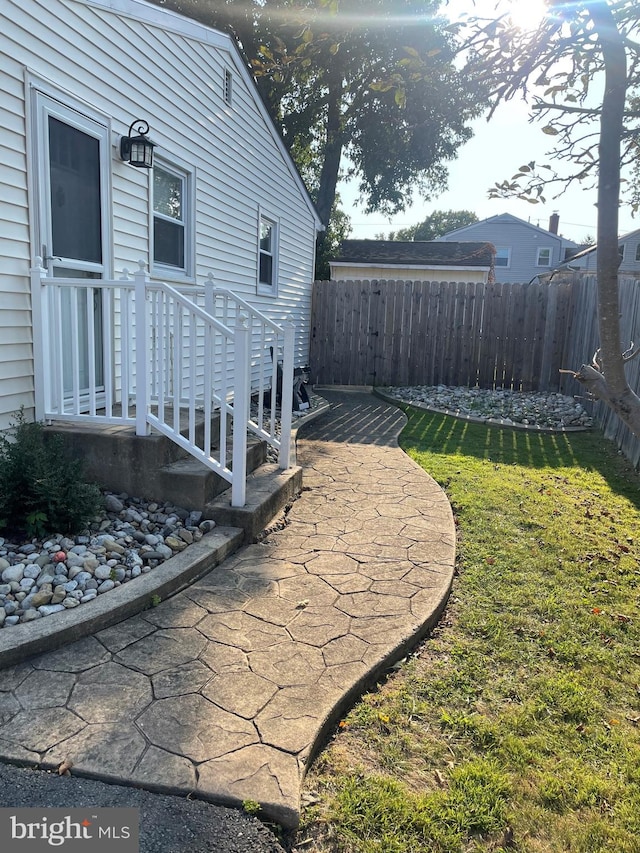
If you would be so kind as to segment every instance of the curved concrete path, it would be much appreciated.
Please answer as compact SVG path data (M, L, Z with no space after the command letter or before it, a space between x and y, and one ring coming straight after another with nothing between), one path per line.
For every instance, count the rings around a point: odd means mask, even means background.
M250 799L261 803L264 815L292 828L298 821L301 783L305 768L328 729L365 685L434 625L447 599L453 574L455 535L450 505L438 485L397 447L397 437L406 419L399 410L365 392L323 392L332 404L331 411L310 425L298 445L298 460L304 469L304 491L288 513L287 521L260 543L245 547L184 591L153 608L84 639L3 670L0 679L0 758L51 768L69 759L76 773L161 791L188 794L231 805Z

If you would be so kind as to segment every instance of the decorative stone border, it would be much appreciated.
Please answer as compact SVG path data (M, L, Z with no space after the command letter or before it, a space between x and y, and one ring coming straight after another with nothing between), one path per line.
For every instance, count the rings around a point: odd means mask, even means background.
M378 388L373 387L372 391L374 395L385 401L395 405L411 407L439 414L447 415L468 422L533 432L546 433L566 433L587 431L593 428L584 426L570 427L551 427L513 422L508 422L503 419L476 417L451 410L436 408L419 401L407 401L389 394Z

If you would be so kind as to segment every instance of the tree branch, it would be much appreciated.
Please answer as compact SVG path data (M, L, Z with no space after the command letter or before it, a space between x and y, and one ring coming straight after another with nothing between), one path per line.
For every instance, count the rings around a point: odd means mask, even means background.
M557 104L548 102L539 101L530 108L535 111L546 110L555 110L568 113L577 113L596 117L601 115L601 108L585 108L581 107ZM635 110L631 111L623 111L623 118L640 118L640 111Z

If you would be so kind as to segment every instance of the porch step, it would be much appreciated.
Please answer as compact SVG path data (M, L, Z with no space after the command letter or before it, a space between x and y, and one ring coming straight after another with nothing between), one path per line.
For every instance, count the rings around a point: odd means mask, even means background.
M190 510L202 510L205 504L229 487L229 483L197 460L168 438L155 432L145 437L137 436L132 427L116 425L65 423L56 423L46 428L46 433L61 435L67 452L71 457L82 460L84 473L87 478L116 493L121 492L158 501L169 501ZM247 471L252 471L266 460L266 443L253 436L247 436Z
M245 543L254 542L279 512L295 499L302 489L302 467L295 466L283 471L274 463L266 463L255 469L247 478L246 501L244 508L232 507L230 490L223 493L205 505L203 513L204 517L215 520L218 525L240 528L244 531Z
M158 469L157 478L161 496L166 496L177 505L189 510L202 510L207 503L229 488L229 483L209 469L193 457L188 456L172 462ZM250 436L247 440L247 471L252 472L266 460L266 443ZM230 465L229 458L226 465Z

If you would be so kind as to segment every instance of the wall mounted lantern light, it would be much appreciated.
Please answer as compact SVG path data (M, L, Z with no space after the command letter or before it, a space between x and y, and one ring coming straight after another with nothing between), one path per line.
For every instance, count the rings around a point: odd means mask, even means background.
M153 153L154 143L149 140L146 135L149 131L149 126L147 122L143 120L134 120L129 127L128 135L121 138L120 143L120 155L122 160L137 168L151 168L153 164ZM134 131L138 135L132 135Z

